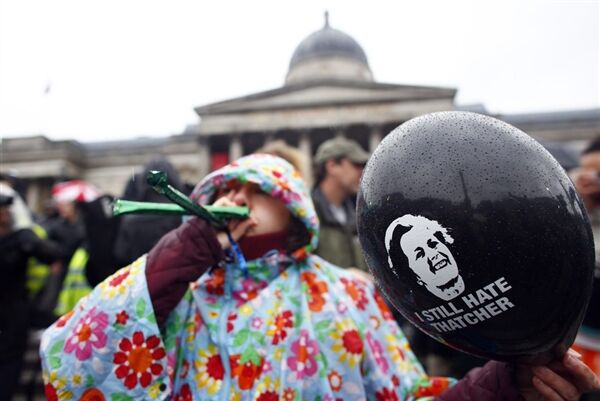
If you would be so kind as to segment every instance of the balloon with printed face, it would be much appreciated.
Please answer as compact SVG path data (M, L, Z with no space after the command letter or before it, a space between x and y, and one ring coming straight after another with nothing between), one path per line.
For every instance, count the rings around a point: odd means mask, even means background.
M564 170L540 144L516 128L494 118L467 112L440 112L418 117L399 126L382 141L365 167L358 196L358 234L368 264L379 287L390 302L410 321L432 337L459 350L486 358L541 364L565 352L572 343L585 312L591 291L594 263L593 238L584 206Z

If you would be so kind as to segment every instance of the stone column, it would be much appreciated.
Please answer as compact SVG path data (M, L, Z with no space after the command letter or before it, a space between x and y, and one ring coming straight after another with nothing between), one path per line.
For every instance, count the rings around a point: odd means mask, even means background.
M376 148L383 138L381 126L371 126L370 128L369 139L369 151L372 153Z
M305 156L306 164L305 168L301 172L307 183L309 187L312 186L313 178L312 159L313 161L312 148L310 134L310 130L305 130L300 132L299 144L298 147L301 152Z
M274 131L270 131L265 133L265 137L264 144L265 146L268 145L274 141L275 141L275 133Z
M42 208L40 193L41 180L31 179L28 184L26 195L26 199L23 199L31 209L37 212L41 212Z
M231 162L236 160L243 156L243 149L241 141L241 137L238 135L233 135L230 137L229 156L229 161Z
M209 141L205 138L200 138L198 141L198 157L199 162L198 165L198 169L199 179L201 179L205 176L210 172L210 166L211 162L210 159L211 155L210 152Z
M341 127L336 128L334 132L334 137L337 138L341 137L345 137L345 127L341 126Z

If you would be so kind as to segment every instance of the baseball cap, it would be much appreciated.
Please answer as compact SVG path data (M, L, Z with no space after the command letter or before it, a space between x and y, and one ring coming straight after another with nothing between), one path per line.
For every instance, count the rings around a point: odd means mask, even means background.
M368 160L370 155L355 141L342 137L336 137L322 143L317 150L315 160L316 164L321 164L329 160L348 158L352 163L365 164Z

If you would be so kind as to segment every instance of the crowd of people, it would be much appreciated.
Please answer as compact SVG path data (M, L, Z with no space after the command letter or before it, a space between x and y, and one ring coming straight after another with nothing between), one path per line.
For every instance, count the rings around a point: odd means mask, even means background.
M316 152L313 177L306 177L307 162L299 151L284 144L271 144L206 176L189 195L193 201L206 205L249 206L250 219L230 222L225 230L216 230L201 219L154 215L130 215L113 219L105 206L114 199L106 195L83 201L54 199L49 214L37 218L26 210L14 179L6 175L0 191L0 264L7 275L3 283L0 329L0 400L10 400L17 389L29 332L47 328L41 341L44 393L48 400L137 399L325 400L350 399L394 400L436 396L443 400L553 399L577 399L584 392L597 389L599 383L571 352L559 364L527 370L504 363L477 359L447 348L416 330L389 307L372 282L357 238L355 217L356 198L361 174L370 155L357 142L339 137L323 142ZM572 172L572 178L594 222L600 208L600 140L593 142L583 154L580 169ZM167 171L170 184L185 192L185 186L174 167L162 158L147 163L136 178L129 181L120 199L147 202L169 202L147 185L142 177L149 170ZM596 374L600 373L600 339L594 336L599 322L592 305L575 346ZM463 377L460 381L436 375ZM315 182L310 191L306 182Z
M6 278L3 282L0 339L1 348L0 357L0 400L11 400L15 392L23 399L43 399L44 395L38 351L40 333L62 315L70 311L80 299L90 293L93 288L121 267L126 266L145 253L165 234L181 224L181 218L171 216L135 215L113 218L111 208L114 198L110 195L103 195L98 191L89 196L81 196L83 189L76 191L62 191L60 183L53 188L52 198L47 200L43 213L37 214L28 209L24 202L22 182L15 175L3 174L0 184L0 209L2 216L0 233L1 265ZM149 161L127 184L120 198L135 201L168 202L145 183L143 171L162 170L168 174L171 184L183 191L184 186L176 169L164 158ZM87 183L85 188L94 188Z

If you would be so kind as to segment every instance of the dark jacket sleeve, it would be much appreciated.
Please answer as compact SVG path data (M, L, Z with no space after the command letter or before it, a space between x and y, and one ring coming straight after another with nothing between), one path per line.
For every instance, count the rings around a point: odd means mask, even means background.
M165 235L159 241L151 250L148 255L146 271L146 275L150 297L152 301L158 325L162 326L167 317L179 302L188 288L190 282L197 280L206 270L217 264L224 258L224 254L215 232L209 224L198 218L193 218Z
M19 232L20 237L19 240L23 250L28 256L32 256L44 263L52 263L60 259L62 255L60 247L52 241L39 238L31 229L24 229Z
M521 401L523 400L513 380L511 366L505 363L494 361L490 361L482 367L473 369L461 380L454 386L447 390L440 396L435 399L437 401Z

